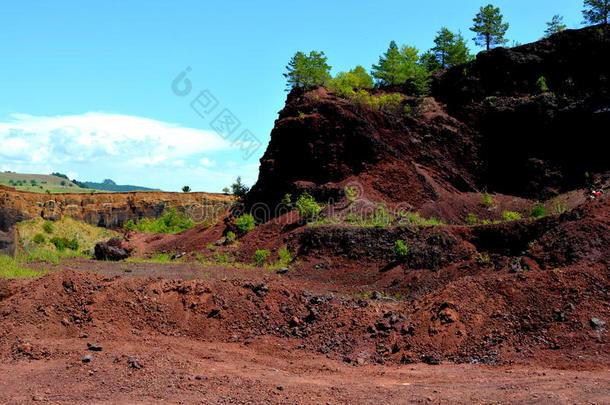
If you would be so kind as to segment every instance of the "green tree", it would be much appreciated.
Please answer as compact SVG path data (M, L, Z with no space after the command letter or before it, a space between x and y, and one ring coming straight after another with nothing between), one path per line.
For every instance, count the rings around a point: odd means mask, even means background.
M240 198L245 196L249 190L249 187L245 186L242 182L242 180L240 176L239 175L236 179L235 183L232 184L231 187L233 195Z
M548 37L554 34L562 31L566 29L567 27L564 23L563 17L559 15L554 15L551 21L546 23L547 27L545 31L545 37Z
M490 4L480 8L480 10L473 20L474 24L470 31L474 31L477 36L473 39L478 46L485 46L488 51L494 45L501 45L507 42L504 36L509 27L509 23L502 23L503 17L499 9Z
M585 19L584 23L595 24L608 24L609 19L610 15L610 0L584 0L584 8L582 12Z
M346 97L353 96L357 90L373 87L373 79L362 66L358 66L348 72L341 72L334 78L328 82L328 86L332 91L341 96Z
M312 51L307 55L301 52L297 52L290 61L286 68L289 72L282 74L287 80L287 90L289 91L294 88L298 87L309 90L317 86L326 84L331 77L330 72L331 67L327 63L327 58L323 52Z
M431 51L427 51L420 56L420 61L419 63L423 66L431 73L438 72L441 68L441 66L435 54Z
M379 59L379 63L372 66L372 74L376 81L377 86L387 86L407 83L408 81L412 81L417 93L421 94L425 94L427 90L429 73L425 66L420 63L419 52L417 48L409 46L403 46L400 50L393 40L388 49Z
M376 80L378 85L386 85L401 84L406 81L406 77L404 73L404 59L395 41L391 41L388 49L379 59L378 65L372 65L372 75Z
M182 192L187 193L191 191L191 190L190 186L186 185L188 186L183 186L182 188Z
M462 35L458 33L457 35L444 27L442 27L434 41L435 45L429 52L435 57L440 69L443 69L465 63L473 59ZM430 67L434 67L434 63L428 62L427 63Z

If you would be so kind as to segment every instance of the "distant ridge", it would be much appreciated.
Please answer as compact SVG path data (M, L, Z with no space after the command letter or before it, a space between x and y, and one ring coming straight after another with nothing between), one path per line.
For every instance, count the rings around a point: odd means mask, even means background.
M81 184L87 187L87 188L106 191L120 192L139 191L161 191L160 189L156 189L138 186L132 185L117 185L113 180L109 179L105 179L102 183L90 182L78 182Z

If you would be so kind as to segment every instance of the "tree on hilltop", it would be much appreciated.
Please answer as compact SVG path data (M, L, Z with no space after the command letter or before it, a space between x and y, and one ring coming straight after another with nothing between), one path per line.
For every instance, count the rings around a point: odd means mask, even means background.
M323 52L312 51L307 55L301 52L297 52L289 62L286 68L289 72L282 74L287 80L287 92L297 87L309 90L318 86L326 84L331 77L330 72L331 67L327 63L327 58Z
M434 41L435 45L429 52L422 55L422 61L428 68L432 72L440 69L444 69L465 63L473 59L462 35L453 33L443 26L438 33ZM435 61L430 58L434 57Z
M547 27L545 31L545 37L547 37L565 30L567 27L564 23L563 17L559 15L554 15L551 21L546 23Z
M608 24L610 17L610 0L584 0L584 8L582 12L585 19L584 24L598 24L602 23L604 24Z
M500 12L500 9L490 4L480 8L480 10L473 20L474 24L470 31L474 31L477 36L473 39L477 45L482 47L485 46L488 51L492 46L505 44L508 40L504 38L505 34L509 27L509 23L503 23L503 16Z
M429 73L425 67L420 63L419 52L417 48L405 45L399 49L395 41L391 41L388 49L379 59L379 63L372 66L372 75L376 80L376 86L386 86L402 84L412 81L419 92L425 92Z

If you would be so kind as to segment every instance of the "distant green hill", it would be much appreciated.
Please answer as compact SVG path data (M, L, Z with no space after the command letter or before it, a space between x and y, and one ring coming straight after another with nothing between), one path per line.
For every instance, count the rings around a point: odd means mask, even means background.
M102 183L88 182L79 182L79 184L84 185L89 188L94 189L106 191L120 192L139 191L160 191L162 190L130 185L117 185L114 181L110 179L105 179Z
M59 173L55 173L51 175L31 174L26 174L10 172L0 172L0 184L12 187L18 190L41 193L85 193L98 192L94 189L83 188L76 184L65 176Z

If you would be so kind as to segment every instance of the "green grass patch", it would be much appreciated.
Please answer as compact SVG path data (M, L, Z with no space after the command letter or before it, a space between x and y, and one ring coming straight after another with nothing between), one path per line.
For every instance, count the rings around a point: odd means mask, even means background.
M117 236L117 233L104 228L96 227L65 216L61 221L51 222L40 219L22 222L17 225L19 236L19 245L17 255L18 261L28 263L39 261L56 264L62 259L67 258L86 257L83 251L92 251L97 242Z
M124 227L127 230L135 230L146 233L169 234L174 234L182 232L195 226L197 224L183 213L178 213L176 209L172 207L168 212L159 218L156 219L144 218L136 223L132 220L127 222Z
M0 278L21 278L36 277L42 275L46 273L46 271L40 271L36 270L26 267L19 263L17 259L11 257L6 255L0 255Z

